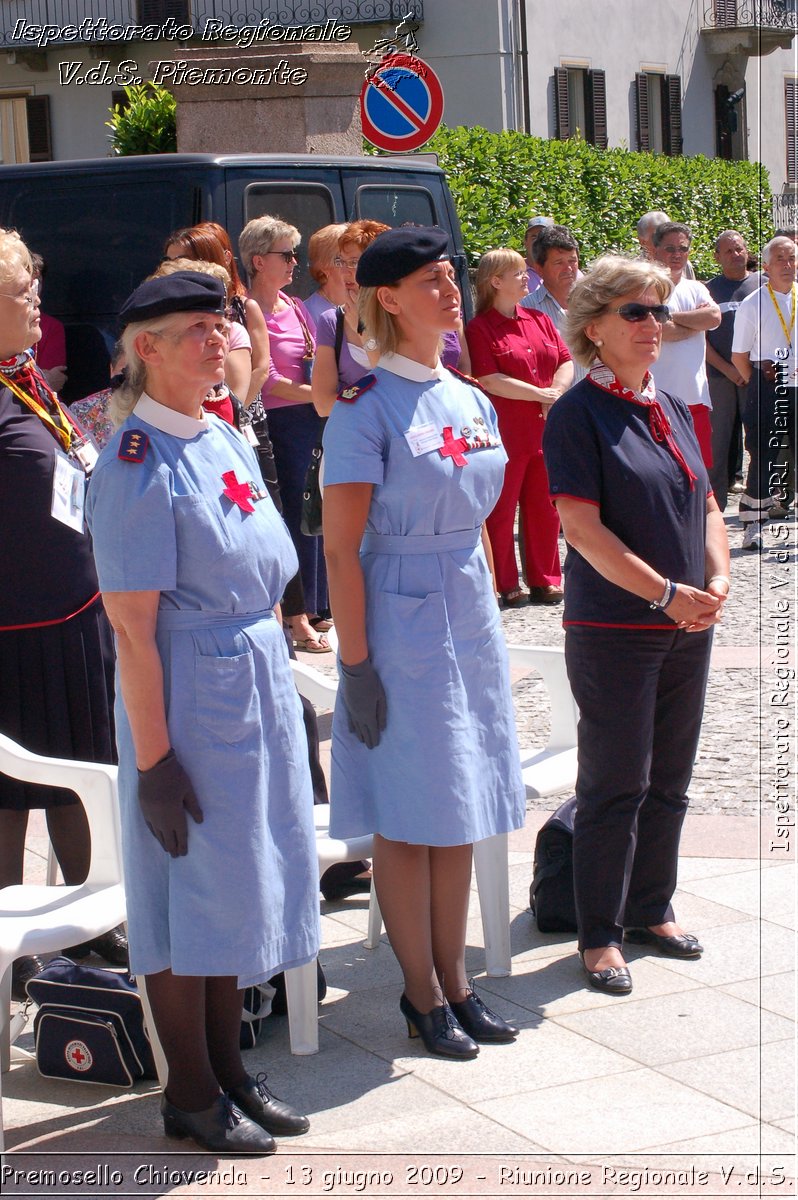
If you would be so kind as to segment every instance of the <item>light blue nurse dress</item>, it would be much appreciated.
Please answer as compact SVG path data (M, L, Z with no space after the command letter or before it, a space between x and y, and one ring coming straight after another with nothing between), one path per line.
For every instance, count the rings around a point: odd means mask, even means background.
M124 861L132 971L147 975L168 968L180 975L235 975L241 988L316 957L319 943L319 911L312 794L300 700L294 685L284 635L272 611L298 564L290 537L264 488L254 452L234 429L212 414L200 422L159 405L145 394L101 455L90 483L87 511L102 592L160 590L157 643L162 663L170 743L192 782L204 814L201 825L188 818L188 854L175 860L164 852L144 823L137 800L137 773L131 732L117 682L116 713ZM122 460L133 429L150 439L139 461ZM265 497L245 504L248 482Z
M377 832L391 840L438 846L467 844L523 826L526 797L521 777L506 650L491 578L481 543L481 526L500 494L507 457L499 437L495 413L485 392L440 366L432 370L400 355L381 358L372 387L365 384L354 402L336 401L324 434L325 485L358 482L374 485L361 554L366 590L366 624L370 658L383 683L387 700L387 725L376 748L369 750L350 732L342 700L335 707L332 738L331 835L345 837Z

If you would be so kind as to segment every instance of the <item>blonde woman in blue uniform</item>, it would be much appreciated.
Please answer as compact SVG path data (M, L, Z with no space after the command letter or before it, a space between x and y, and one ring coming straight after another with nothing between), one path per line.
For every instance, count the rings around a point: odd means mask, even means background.
M429 1053L473 1059L481 1042L511 1042L519 1031L488 1009L470 986L464 965L473 842L523 825L525 808L506 657L491 578L482 543L482 525L500 493L506 456L498 435L495 414L484 391L439 363L440 335L458 325L460 298L443 231L404 227L383 233L364 251L357 268L361 319L381 356L374 372L340 395L325 430L325 539L332 603L340 645L340 688L332 727L331 832L334 837L374 833L374 879L388 935L405 977L400 1005L411 1037L419 1033Z
M242 989L317 956L318 910L311 792L300 703L293 683L285 641L273 610L298 563L289 536L265 490L254 452L232 427L201 408L204 396L224 375L228 328L223 284L211 276L187 271L142 283L122 310L128 378L113 400L119 416L129 415L101 455L90 486L88 512L101 590L117 638L119 781L132 970L146 978L155 1024L167 1060L168 1078L161 1105L166 1135L194 1139L203 1149L224 1154L268 1154L276 1148L272 1135L304 1133L309 1122L247 1073L239 1051Z

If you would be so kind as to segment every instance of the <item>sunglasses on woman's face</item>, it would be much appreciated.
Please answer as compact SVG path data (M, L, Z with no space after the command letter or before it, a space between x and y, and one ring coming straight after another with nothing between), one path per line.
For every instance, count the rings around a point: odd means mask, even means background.
M651 315L661 325L666 324L670 317L670 313L667 305L646 305L641 303L633 302L622 305L618 309L610 310L611 313L619 315L625 321L631 323L642 323Z
M279 251L272 250L264 252L265 254L280 255L287 265L293 261L297 261L297 254L292 250L285 250Z

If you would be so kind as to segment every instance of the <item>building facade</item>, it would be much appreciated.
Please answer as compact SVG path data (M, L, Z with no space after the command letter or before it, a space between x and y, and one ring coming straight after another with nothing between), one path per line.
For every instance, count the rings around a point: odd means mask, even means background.
M257 32L265 52L275 53L292 31L322 29L328 37L342 36L368 50L410 11L414 12L419 55L432 65L443 82L447 125L481 125L491 130L515 129L546 137L581 136L600 146L621 146L667 154L697 154L760 161L769 174L776 224L795 224L798 189L798 0L585 0L313 0L5 0L0 9L0 147L3 162L104 155L109 152L107 121L109 104L122 98L122 84L149 75L149 62L178 62L182 48L204 44L231 51Z

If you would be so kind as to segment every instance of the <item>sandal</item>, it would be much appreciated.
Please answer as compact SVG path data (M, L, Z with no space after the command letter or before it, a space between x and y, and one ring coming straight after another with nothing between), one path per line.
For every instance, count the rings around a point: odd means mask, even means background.
M504 606L512 608L520 606L529 600L529 595L519 587L517 587L508 592L500 594Z
M312 637L308 637L304 639L292 639L294 649L310 653L316 653L318 654L330 652L332 648L323 632L318 638Z
M310 624L315 631L320 634L328 632L333 626L333 621L331 618L321 617L317 617L313 618L310 618Z

